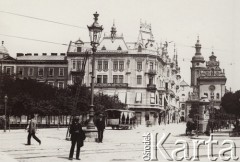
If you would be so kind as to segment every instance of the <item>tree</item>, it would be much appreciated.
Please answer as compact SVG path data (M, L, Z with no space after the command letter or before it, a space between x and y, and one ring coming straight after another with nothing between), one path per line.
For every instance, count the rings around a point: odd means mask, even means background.
M236 124L235 123L235 127L237 130L239 126L239 122L238 119L240 115L240 92L239 90L234 93L232 92L224 93L226 94L222 97L221 101L221 105L223 109L226 113L231 114L235 116Z

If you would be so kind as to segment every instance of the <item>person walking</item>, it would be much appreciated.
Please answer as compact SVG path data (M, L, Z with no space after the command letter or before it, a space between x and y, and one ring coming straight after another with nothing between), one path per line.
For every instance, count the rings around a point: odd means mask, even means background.
M71 147L69 156L69 160L73 160L73 156L76 143L77 144L76 157L77 160L80 160L79 155L80 157L80 148L84 145L83 141L84 141L86 137L81 125L79 122L79 118L78 117L74 117L74 118L70 127L70 131L69 132L71 135Z
M101 113L99 116L99 119L96 120L96 125L98 132L98 142L101 143L102 143L103 138L103 134L105 127L105 122L103 118L103 116Z
M40 146L41 144L41 140L40 139L36 137L35 132L36 134L36 120L33 118L36 116L32 115L31 114L29 124L27 128L28 130L28 134L27 145L31 145L31 137L33 137L39 144Z

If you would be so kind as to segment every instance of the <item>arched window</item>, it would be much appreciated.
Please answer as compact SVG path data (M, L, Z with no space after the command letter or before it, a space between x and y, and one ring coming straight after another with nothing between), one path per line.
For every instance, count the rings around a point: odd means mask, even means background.
M138 47L138 52L142 52L142 48L140 44Z
M211 76L214 76L214 69L211 69Z

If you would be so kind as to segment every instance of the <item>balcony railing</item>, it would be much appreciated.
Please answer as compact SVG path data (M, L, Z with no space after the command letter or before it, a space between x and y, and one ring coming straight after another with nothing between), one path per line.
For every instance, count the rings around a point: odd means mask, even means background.
M156 75L157 73L155 69L149 69L147 73L147 74L152 75Z
M156 91L156 89L157 89L155 84L147 84L147 90L152 91Z
M165 87L160 87L159 86L158 91L166 91Z
M128 83L96 83L93 85L97 88L127 88L128 87Z

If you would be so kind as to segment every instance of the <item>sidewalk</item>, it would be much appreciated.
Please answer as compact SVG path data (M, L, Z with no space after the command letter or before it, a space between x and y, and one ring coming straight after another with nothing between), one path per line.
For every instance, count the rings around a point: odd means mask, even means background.
M208 136L190 137L185 136L186 123L180 123L178 124L174 124L155 126L149 127L139 126L132 130L112 130L111 128L107 128L104 133L104 138L103 143L85 142L83 147L81 149L80 157L82 162L119 162L123 161L128 162L142 162L143 149L144 145L142 144L143 139L142 135L146 133L159 133L159 139L162 135L162 133L171 133L171 135L164 145L165 148L170 151L176 148L175 141L178 139L186 140L190 143L192 142L192 138L197 139L208 139ZM0 151L6 154L20 162L58 162L69 161L68 158L71 142L65 140L67 128L62 128L58 130L54 128L55 129L42 129L36 134L42 141L42 145L39 146L37 142L32 138L32 146L26 146L25 144L27 140L27 133L23 130L14 130L6 133L0 132ZM204 161L208 160L205 152L205 148L202 146L202 159L206 159ZM222 137L222 136L215 138L221 140L227 137ZM4 161L7 161L7 157L1 156ZM159 159L160 162L169 160L165 160ZM238 140L238 144L240 143L239 138L235 138Z

